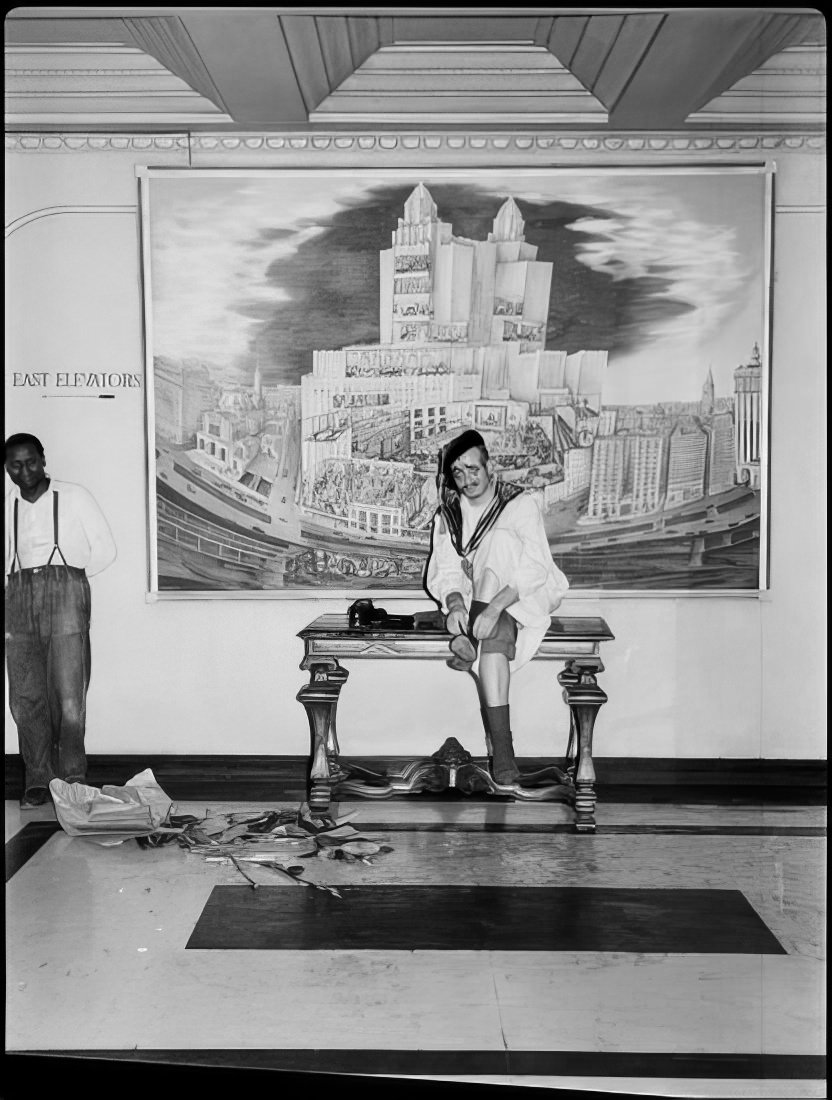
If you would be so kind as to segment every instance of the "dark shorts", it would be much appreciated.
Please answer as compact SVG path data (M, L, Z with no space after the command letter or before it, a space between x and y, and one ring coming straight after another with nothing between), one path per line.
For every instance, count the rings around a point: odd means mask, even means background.
M507 611L503 611L499 616L495 633L489 638L479 641L480 653L498 652L506 655L509 660L513 660L516 653L517 623ZM478 616L489 605L485 602L474 600L471 604L471 608L469 616L469 636L477 643L473 636L473 626Z

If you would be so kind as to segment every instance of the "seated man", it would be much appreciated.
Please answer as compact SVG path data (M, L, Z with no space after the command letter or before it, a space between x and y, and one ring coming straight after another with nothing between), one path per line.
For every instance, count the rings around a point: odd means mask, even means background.
M534 657L549 626L551 617L569 586L567 579L553 562L539 508L533 498L519 487L498 481L491 470L486 444L479 433L468 429L450 443L443 453L439 478L439 504L435 519L425 587L446 613L446 627L452 635L450 667L470 671L479 651L479 678L483 719L494 781L504 786L516 782L520 774L515 761L509 715L510 675Z

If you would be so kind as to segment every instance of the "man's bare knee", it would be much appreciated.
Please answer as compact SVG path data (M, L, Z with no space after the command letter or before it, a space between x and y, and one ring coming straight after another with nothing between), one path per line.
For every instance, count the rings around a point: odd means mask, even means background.
M504 654L497 652L481 653L480 660L479 673L483 695L486 705L503 705L508 702L510 679L509 659Z

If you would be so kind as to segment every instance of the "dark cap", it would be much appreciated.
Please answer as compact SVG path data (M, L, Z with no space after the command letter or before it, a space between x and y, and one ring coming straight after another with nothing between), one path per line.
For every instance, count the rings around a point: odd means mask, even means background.
M451 467L452 463L463 454L474 447L486 447L484 439L476 430L468 429L449 443L445 448L442 461L442 472L446 479L452 480Z

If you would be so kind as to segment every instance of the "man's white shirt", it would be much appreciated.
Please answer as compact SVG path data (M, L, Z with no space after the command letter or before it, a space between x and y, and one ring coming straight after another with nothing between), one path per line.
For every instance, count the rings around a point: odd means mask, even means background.
M17 568L36 568L47 564L54 547L53 506L54 492L58 492L58 540L61 553L54 553L52 564L59 564L64 560L71 566L84 569L89 576L101 572L116 559L116 546L109 525L91 493L80 485L51 479L47 491L32 504L22 497L18 486L13 485L7 490L5 505L5 574L10 573L14 551L14 501L18 501Z
M518 601L506 609L522 628L518 635L516 656L510 667L515 671L531 660L539 647L549 626L550 619L569 587L568 580L552 559L540 509L531 494L522 493L507 503L475 552L482 565L488 563L490 541L496 532L507 531L516 536L520 547L512 582L518 593ZM433 544L426 577L426 587L447 612L447 597L452 591L460 592L469 607L472 594L472 584L462 567L462 560L454 548L441 516L437 514L434 520ZM463 546L471 536L486 505L478 508L463 497L460 502L463 525Z

